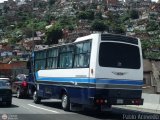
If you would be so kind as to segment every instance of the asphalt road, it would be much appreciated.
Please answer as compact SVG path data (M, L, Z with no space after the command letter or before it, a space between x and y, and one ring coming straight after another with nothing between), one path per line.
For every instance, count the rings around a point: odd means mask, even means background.
M61 109L61 105L60 101L54 100L46 100L41 102L43 103L39 104L34 104L32 99L18 99L15 97L13 97L12 107L6 107L2 105L0 107L0 120L107 120L120 119L129 120L133 119L135 120L139 119L144 120L160 120L160 115L151 113L140 112L140 111L129 110L118 108L112 108L112 110L108 112L97 113L96 111L91 110L87 110L79 112L66 112Z

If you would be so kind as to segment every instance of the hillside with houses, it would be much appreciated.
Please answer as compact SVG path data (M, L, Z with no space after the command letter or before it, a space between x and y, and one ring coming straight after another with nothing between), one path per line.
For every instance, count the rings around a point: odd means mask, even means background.
M118 34L131 36L136 37L141 39L142 45L144 61L144 88L146 92L156 93L160 93L160 86L158 86L160 83L160 43L160 1L156 3L149 0L83 0L14 0L10 0L0 3L0 62L1 66L0 69L6 69L4 64L16 64L14 65L8 65L6 68L15 68L7 73L17 73L17 69L20 71L25 69L26 63L28 60L29 56L33 50L43 49L56 44L60 44L64 43L73 42L77 37L87 35L92 33L101 32Z

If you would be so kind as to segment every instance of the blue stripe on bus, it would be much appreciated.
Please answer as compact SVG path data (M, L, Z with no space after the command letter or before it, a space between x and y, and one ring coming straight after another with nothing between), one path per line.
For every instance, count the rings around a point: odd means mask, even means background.
M38 78L39 81L42 81L40 80L44 81L48 81L61 82L75 82L86 83L90 82L88 83L95 83L95 79L83 78L68 78L70 77L66 78L58 78L54 77L54 78L51 77L47 78L49 77L46 77L42 78Z
M38 77L38 75L36 75L36 77L38 80L39 81L50 81L54 82L52 81L57 82L71 82L84 83L88 83L93 84L91 83L95 84L93 83L102 84L124 84L128 85L126 84L133 85L143 85L143 81L141 80L127 80L119 79L121 80L113 79L103 79L87 78L73 78L65 77L67 78L62 77L64 78L50 77L45 77L41 78L43 77Z

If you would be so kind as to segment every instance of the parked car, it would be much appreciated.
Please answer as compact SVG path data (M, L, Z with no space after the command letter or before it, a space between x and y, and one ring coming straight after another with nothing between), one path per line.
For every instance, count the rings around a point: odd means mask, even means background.
M2 78L0 78L0 80L4 80L9 82L10 83L11 82L10 78L4 77Z
M0 78L0 104L4 104L4 102L7 106L11 106L12 102L12 92L10 84L7 80L6 82L6 79Z
M30 77L27 75L23 74L19 74L19 76L18 74L14 80L13 79L12 86L12 92L15 93L16 93L17 98L21 98L34 96L33 95L34 91L36 90L34 80Z

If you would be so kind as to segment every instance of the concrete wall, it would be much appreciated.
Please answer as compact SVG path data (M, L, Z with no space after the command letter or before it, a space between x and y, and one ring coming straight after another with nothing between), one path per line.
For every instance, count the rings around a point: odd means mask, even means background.
M144 100L144 101L143 105L138 106L134 105L126 105L126 107L133 107L139 109L139 108L144 109L156 110L160 110L160 95L156 94L152 94L144 93L143 92L142 97Z
M160 61L158 61L152 60L146 59L143 60L144 74L144 79L143 92L146 93L156 94L160 94Z

